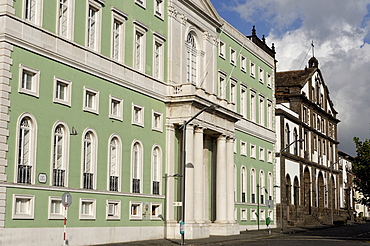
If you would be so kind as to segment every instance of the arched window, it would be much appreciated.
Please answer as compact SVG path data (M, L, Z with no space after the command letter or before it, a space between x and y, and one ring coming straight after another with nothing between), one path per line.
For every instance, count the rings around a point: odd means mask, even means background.
M256 203L256 176L255 169L252 169L251 172L251 201L252 203Z
M23 183L30 184L34 182L34 173L35 165L34 167L35 159L35 147L36 125L34 121L30 117L26 116L21 118L19 122L19 130L18 143L17 150L18 148L17 165L17 183Z
M268 200L272 200L273 199L272 195L273 197L273 182L272 173L268 173L268 181L267 188L268 196Z
M153 149L152 154L152 193L155 195L160 195L160 190L161 172L161 162L162 164L161 157L161 151L159 147L157 146L156 145Z
M298 148L299 150L298 143L299 143L298 140L298 135L297 130L295 127L293 133L293 139L294 137L293 142L294 140L293 148L294 152L293 150L294 155L298 155Z
M260 203L263 204L265 203L264 197L266 189L265 184L265 178L264 171L261 170L260 173L259 179L260 195Z
M243 166L241 169L241 193L242 191L241 196L241 200L242 202L246 202L246 190L247 186L246 179L246 168Z
M285 143L285 148L288 148L284 151L289 152L290 152L288 147L290 143L290 133L289 126L290 125L286 124L284 133L285 133L284 139Z
M186 75L187 75L186 79L187 83L189 83L196 84L197 76L197 49L196 45L195 38L192 32L189 32L186 39L186 50L187 54L186 57L187 61L186 66Z
M54 186L59 186L64 187L65 185L66 174L67 162L67 136L66 129L62 124L58 124L55 128L53 135L53 142L52 165L53 165L52 184Z
M84 136L83 143L83 188L86 189L94 189L94 182L95 178L94 176L96 164L96 141L94 133L92 131L88 131Z
M133 143L132 150L131 162L132 180L132 193L141 193L141 189L142 169L142 148L141 144L137 141Z
M113 136L110 140L109 145L109 175L109 191L119 191L120 189L120 182L121 162L121 144L120 140L117 136Z
M294 205L297 206L298 206L300 202L299 201L300 197L299 196L299 190L300 190L298 178L299 177L295 176L294 181L294 191L293 189Z
M291 204L291 179L288 173L286 176L286 204L289 205Z

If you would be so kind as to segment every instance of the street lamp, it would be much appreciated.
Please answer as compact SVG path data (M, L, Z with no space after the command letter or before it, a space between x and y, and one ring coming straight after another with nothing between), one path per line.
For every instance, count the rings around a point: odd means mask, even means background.
M181 191L182 209L182 222L180 225L181 241L181 245L185 245L185 233L184 229L182 230L181 226L185 227L185 183L186 177L185 179L186 171L186 165L187 167L186 160L186 126L202 113L207 110L210 109L215 109L219 107L219 105L214 104L210 104L212 105L205 107L202 109L200 111L187 121L183 121L185 122L178 128L183 131L182 156L182 172L183 170L182 177L182 187Z
M282 174L280 171L280 232L283 233L283 213L282 196ZM285 147L286 148L281 149L279 153L279 157L281 158L282 152L286 150L292 145L297 142L302 142L305 140L303 139L296 139ZM282 167L282 162L280 158L280 170L282 170L281 165ZM279 187L275 185L274 187Z

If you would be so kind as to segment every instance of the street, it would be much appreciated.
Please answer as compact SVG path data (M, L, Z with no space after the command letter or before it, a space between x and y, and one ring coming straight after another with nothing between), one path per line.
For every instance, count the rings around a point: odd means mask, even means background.
M303 245L307 246L326 245L346 246L353 245L370 245L370 223L364 223L362 224L358 224L346 226L342 226L329 228L318 230L311 231L292 234L272 235L273 236L268 235L255 238L251 239L241 239L241 240L218 243L216 245L229 245L242 246L240 245L266 246L270 245L277 246L292 246Z

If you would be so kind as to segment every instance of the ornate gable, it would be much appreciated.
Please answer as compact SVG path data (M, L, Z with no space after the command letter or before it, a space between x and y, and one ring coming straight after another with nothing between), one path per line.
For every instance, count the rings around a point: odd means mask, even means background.
M222 24L222 19L217 12L214 7L210 0L179 0L179 2L181 2L200 15L205 17L206 18L208 22L212 23L218 26Z

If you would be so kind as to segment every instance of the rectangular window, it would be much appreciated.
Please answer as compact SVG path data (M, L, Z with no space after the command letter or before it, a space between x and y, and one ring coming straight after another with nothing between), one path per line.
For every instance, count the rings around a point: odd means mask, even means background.
M260 147L259 152L259 160L261 161L265 161L265 149Z
M264 125L263 126L265 125L265 120L264 113L265 115L264 107L265 109L264 101L264 97L260 95L259 98L260 96L259 101L259 121L260 125Z
M39 89L40 71L38 70L27 67L21 64L19 70L19 85L18 92L26 94L37 97L39 97Z
M260 221L264 221L265 219L265 210L260 210L260 211L259 215Z
M250 98L250 120L255 122L256 120L256 97L255 92L251 91Z
M150 215L151 220L161 220L161 218L159 217L162 213L161 208L161 204L157 203L152 203L151 206L151 217Z
M250 76L254 78L255 76L255 65L251 60L250 65Z
M84 105L83 110L89 112L97 114L99 113L99 93L97 90L86 88L88 87L84 87Z
M223 73L219 72L219 81L218 90L218 94L221 99L224 99L225 98L226 82L226 75Z
M130 202L130 220L141 220L142 218L142 205L141 207L142 203L140 202Z
M164 59L163 48L165 40L163 36L161 34L154 32L154 36L153 59L153 77L154 77L160 80L163 80L164 76Z
M132 124L144 127L144 107L138 105L132 104Z
M140 70L138 71L143 71L143 49L143 40L144 38L142 33L137 31L136 30L135 37L135 57L134 55L135 62L134 60L135 69Z
M241 155L242 155L246 156L247 154L247 143L243 141L241 141L240 144L241 144L240 149L241 147Z
M245 119L247 116L247 97L246 88L244 87L241 88L240 99L240 113Z
M264 70L261 68L259 68L259 78L258 78L260 83L264 83Z
M162 124L163 126L162 119L162 113L156 112L157 111L152 111L152 130L158 131L162 132L163 130Z
M146 0L135 0L135 3L144 8L146 7Z
M246 72L246 57L242 55L240 57L240 67L241 71Z
M59 78L55 76L54 79L54 90L55 92L53 102L63 104L69 106L71 106L71 88L72 82Z
M69 39L72 39L73 29L73 0L59 0L58 11L58 15L57 32L59 35Z
M251 220L255 221L257 218L257 213L255 209L251 209Z
M97 26L96 28L97 22L96 24L97 18L97 14L98 10L95 8L91 6L89 6L88 13L88 18L87 37L87 47L94 49L96 48L96 40L97 36L96 32Z
M250 144L250 157L252 158L256 158L256 146L252 144Z
M120 60L122 59L120 53L121 55L121 44L122 40L121 36L123 35L122 29L123 23L120 21L116 19L115 18L113 22L112 35L112 58L116 60Z
M111 95L109 97L110 102L110 106L109 111L110 112L109 117L110 118L122 121L123 119L123 100L119 98L115 97Z
M165 18L164 17L164 1L162 0L155 0L154 2L155 16L159 17L161 19Z
M240 216L242 221L246 221L247 219L247 209L245 208L241 208L241 216Z
M80 199L80 217L78 217L82 220L91 220L95 219L96 215L96 208L95 203L96 205L96 200L94 199Z
M41 4L40 0L23 0L23 15L24 19L29 21L37 25L41 25L42 21L42 2Z
M237 82L233 80L231 80L230 85L230 102L234 104L236 104L236 86Z
M267 127L270 129L272 129L272 123L273 119L272 114L273 116L272 111L272 103L273 102L269 101L267 103Z
M272 156L272 151L270 150L268 150L268 162L271 163L272 163L273 155Z
M272 86L272 77L268 72L267 74L267 85L270 89Z
M112 200L107 200L107 215L106 219L109 220L119 220L120 218L121 203L120 201Z
M230 64L234 65L235 67L236 63L236 51L232 48L230 48Z
M61 197L49 197L49 219L64 219L64 206L62 205L62 201Z
M15 219L34 219L34 203L35 197L31 195L13 195L13 214L12 218Z
M220 57L225 59L225 44L224 42L220 40L219 43L219 55Z

